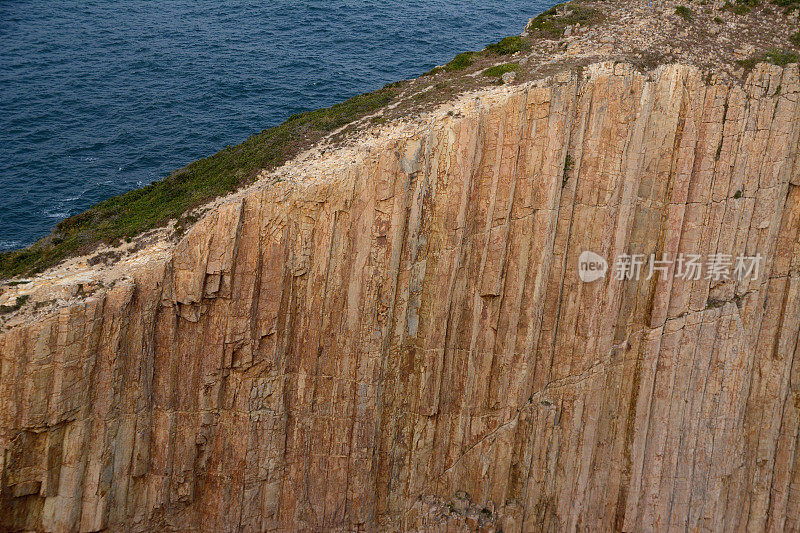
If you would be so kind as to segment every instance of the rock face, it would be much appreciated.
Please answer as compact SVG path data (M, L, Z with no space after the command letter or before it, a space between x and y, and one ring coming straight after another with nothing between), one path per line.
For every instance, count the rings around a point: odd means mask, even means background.
M800 529L800 158L799 69L761 65L740 85L707 79L695 68L668 64L645 76L622 64L597 64L580 73L565 72L535 84L498 88L460 102L455 113L440 113L412 134L391 139L335 169L333 177L276 183L215 208L189 232L169 259L142 264L125 283L51 316L14 327L0 337L0 445L3 449L0 523L5 529L72 530L234 530L478 528L507 530ZM686 280L670 275L582 283L578 276L578 255L588 249L612 261L622 253L763 255L759 278Z

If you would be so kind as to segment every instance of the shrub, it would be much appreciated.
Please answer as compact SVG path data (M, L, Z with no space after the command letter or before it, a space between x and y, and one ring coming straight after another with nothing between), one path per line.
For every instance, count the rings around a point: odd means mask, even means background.
M756 0L735 0L735 2L726 1L722 9L731 12L737 15L743 15L747 14L751 11L751 7L757 6L760 3Z
M562 177L562 187L566 186L569 178L569 174L570 174L574 166L574 162L570 154L567 152L565 159L563 172Z
M498 55L507 55L515 53L521 50L523 45L523 41L521 37L517 36L511 36L503 39L497 43L490 44L485 49L485 51Z
M800 8L800 0L773 0L774 4L784 8L784 12L788 13Z
M513 63L508 63L496 65L487 69L483 71L483 75L493 77L501 78L505 73L514 71L515 72L520 69L520 65L515 62L511 62Z
M797 53L775 48L771 48L761 55L757 55L747 59L737 61L737 63L747 71L752 70L759 62L766 62L783 67L791 63L796 63L800 59Z
M782 67L788 64L798 62L798 55L793 52L772 48L765 53L765 60L769 62Z
M474 63L475 52L464 52L455 56L454 59L449 62L444 66L444 70L448 72L458 71L466 69Z
M752 57L745 59L736 61L738 65L746 71L752 70L762 59L758 57Z
M5 305L0 305L0 314L4 314L9 313L15 311L19 309L26 303L29 298L29 295L22 295L17 297L14 304L9 306Z
M675 9L675 13L681 17L688 22L693 19L693 13L690 9L685 6L681 5Z
M589 26L602 20L602 16L597 10L577 4L559 4L542 13L533 19L527 27L527 31L542 37L556 39L562 37L567 27L580 23L583 26Z

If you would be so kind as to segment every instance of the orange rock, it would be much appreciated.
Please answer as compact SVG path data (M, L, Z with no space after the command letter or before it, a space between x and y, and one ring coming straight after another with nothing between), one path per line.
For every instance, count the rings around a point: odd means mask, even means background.
M667 65L646 76L625 65L601 64L538 82L494 89L457 102L459 115L439 114L413 131L354 152L353 163L304 168L307 178L254 189L210 211L170 253L132 268L126 281L48 316L19 323L0 335L0 480L0 523L4 528L50 530L407 530L421 528L533 530L796 529L800 526L798 430L800 426L800 226L798 69L760 65L743 85L708 84L692 66ZM765 257L760 279L723 282L666 278L581 283L576 258L586 249L610 260L623 253L722 253Z

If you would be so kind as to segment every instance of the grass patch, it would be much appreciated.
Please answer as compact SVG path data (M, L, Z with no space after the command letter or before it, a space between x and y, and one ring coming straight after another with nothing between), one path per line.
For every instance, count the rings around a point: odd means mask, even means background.
M790 36L789 40L794 46L800 48L800 32L799 32Z
M675 9L675 14L681 17L686 21L689 22L693 20L694 16L693 12L685 6L681 5Z
M0 314L4 314L16 311L20 309L27 301L29 299L29 295L22 295L17 297L14 304L9 306L7 305L0 305Z
M523 39L519 36L511 36L505 38L498 42L489 45L484 49L486 52L498 55L507 55L515 53L523 49Z
M475 57L480 53L469 51L467 52L459 53L449 62L443 66L438 66L425 73L424 76L429 76L437 74L441 72L451 72L462 71L469 67L475 62Z
M510 63L501 64L490 67L484 70L482 74L486 76L493 77L501 78L505 73L512 72L516 72L520 70L520 65L514 61Z
M585 27L596 23L602 20L602 16L597 10L578 4L559 4L542 13L533 19L526 28L530 34L545 38L554 39L561 38L564 34L567 27L579 24Z
M465 69L472 65L474 61L475 52L464 52L457 55L449 62L444 66L444 70L448 72L460 71Z
M399 93L397 82L374 92L357 96L328 108L293 115L282 124L251 136L239 145L227 147L214 155L196 161L162 179L147 186L108 199L91 207L86 211L60 222L51 235L25 249L0 253L0 279L39 272L71 256L88 252L100 243L116 244L150 229L164 226L171 220L180 218L182 214L215 198L230 193L252 181L261 169L272 169L284 163L332 131L385 106Z
M765 60L771 63L782 67L792 63L798 62L798 55L793 52L772 48L767 51L764 56Z
M462 71L473 65L478 58L485 53L496 55L507 55L515 53L523 49L524 45L524 40L518 36L507 37L496 43L490 44L481 52L470 51L461 53L457 55L449 62L441 67L435 67L424 75L434 75L441 72L453 72Z
M784 67L789 64L798 62L800 58L797 53L786 50L771 48L761 55L757 55L743 60L738 60L737 64L745 69L745 71L751 71L757 64L762 62L769 63L779 66Z

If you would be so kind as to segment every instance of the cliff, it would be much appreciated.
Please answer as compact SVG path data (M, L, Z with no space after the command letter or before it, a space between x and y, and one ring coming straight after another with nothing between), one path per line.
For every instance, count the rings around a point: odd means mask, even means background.
M485 88L449 102L421 119L377 127L358 144L309 157L214 205L176 244L146 248L103 275L89 268L66 278L41 276L22 289L71 298L66 306L12 319L0 335L0 522L6 529L71 530L474 530L798 530L800 523L800 301L800 80L797 66L757 65L744 81L707 74L691 64L667 64L646 73L620 62L599 62L518 84ZM686 279L664 274L619 280L612 271L618 255L649 254L763 256L760 275L741 279ZM591 283L580 281L577 256L588 249L609 261L608 275ZM90 281L103 276L103 282L86 297Z

